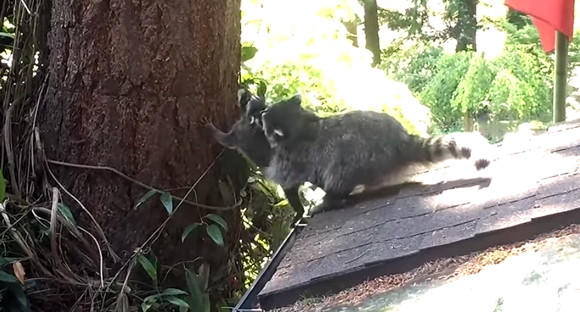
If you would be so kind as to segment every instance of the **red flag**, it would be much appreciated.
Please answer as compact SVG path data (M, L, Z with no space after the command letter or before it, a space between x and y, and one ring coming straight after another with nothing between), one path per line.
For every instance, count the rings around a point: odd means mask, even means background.
M530 16L538 31L543 48L547 53L555 50L555 30L559 31L566 35L571 40L573 35L574 13L574 0L505 0L505 4L515 10L521 12Z

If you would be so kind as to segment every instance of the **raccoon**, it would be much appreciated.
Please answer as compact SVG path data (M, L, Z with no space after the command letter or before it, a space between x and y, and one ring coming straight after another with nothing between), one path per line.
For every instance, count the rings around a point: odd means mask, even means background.
M241 88L238 92L238 102L242 111L240 119L234 124L229 132L225 133L216 128L210 121L205 125L211 133L213 138L226 148L235 149L239 151L251 161L259 167L267 167L271 161L272 151L262 131L260 112L266 108L265 100L254 96L248 91Z
M223 146L230 149L235 149L242 153L250 161L263 170L269 166L272 156L273 151L267 141L262 128L261 112L267 107L263 99L255 96L245 89L238 90L238 100L242 113L240 119L234 124L229 132L225 133L216 128L210 121L206 125L214 139ZM299 186L297 187L283 188L286 198L296 213L293 223L299 221L305 212L299 196Z
M262 124L264 133L273 151L270 165L265 172L267 177L287 189L295 188L307 181L323 189L326 194L324 201L325 206L336 204L361 188L365 189L382 186L389 180L414 164L429 164L453 158L458 159L471 159L472 149L467 145L461 145L451 136L424 138L408 133L396 119L387 114L369 111L353 111L325 118L320 117L302 107L300 94L272 105L262 113ZM479 158L474 162L477 170L483 169L489 165L489 159Z

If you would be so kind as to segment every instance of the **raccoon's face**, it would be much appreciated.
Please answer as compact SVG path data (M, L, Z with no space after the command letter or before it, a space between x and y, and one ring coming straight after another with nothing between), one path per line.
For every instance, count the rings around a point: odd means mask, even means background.
M238 102L247 119L251 126L256 126L258 129L262 129L261 115L262 111L266 109L266 105L264 99L251 94L248 90L244 89L240 89L238 92Z
M300 106L301 102L301 98L299 94L289 99L272 105L261 113L261 120L262 128L270 146L274 148L282 144L286 144L292 142L298 135L301 130L303 108Z
M264 128L263 127L261 114L267 108L265 103L262 99L253 96L247 104L246 107L246 116L250 125L255 126L260 129Z

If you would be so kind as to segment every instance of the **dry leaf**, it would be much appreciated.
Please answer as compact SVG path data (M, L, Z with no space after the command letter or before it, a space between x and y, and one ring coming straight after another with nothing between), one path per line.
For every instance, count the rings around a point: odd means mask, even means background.
M13 261L13 270L15 275L21 283L22 284L24 284L25 280L25 271L23 266L19 261L15 261L14 263Z

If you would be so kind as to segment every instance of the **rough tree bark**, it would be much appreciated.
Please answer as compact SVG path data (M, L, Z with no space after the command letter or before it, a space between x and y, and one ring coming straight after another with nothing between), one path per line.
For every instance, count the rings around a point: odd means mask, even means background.
M240 52L240 0L215 1L211 0L185 0L175 1L153 0L130 1L112 0L52 0L51 30L48 36L49 60L49 85L40 113L41 134L47 158L65 162L113 167L142 182L160 189L182 188L185 192L210 165L220 150L203 129L201 119L208 118L221 125L230 124L238 114L235 105ZM50 165L52 170L63 185L85 205L104 229L117 254L126 259L168 216L157 198L134 210L136 203L148 190L109 172ZM161 264L166 265L196 258L200 254L223 267L226 251L201 234L193 236L183 244L179 238L184 227L209 212L190 206L185 206L177 212L153 249ZM217 171L212 171L202 182L192 200L211 205L222 205L216 186ZM239 222L239 211L230 211L226 215L234 233ZM63 199L74 208L85 225L88 220L68 196Z
M364 46L373 53L373 59L372 66L374 67L380 63L380 45L379 38L378 9L376 0L363 0L364 12L364 25L366 45Z

